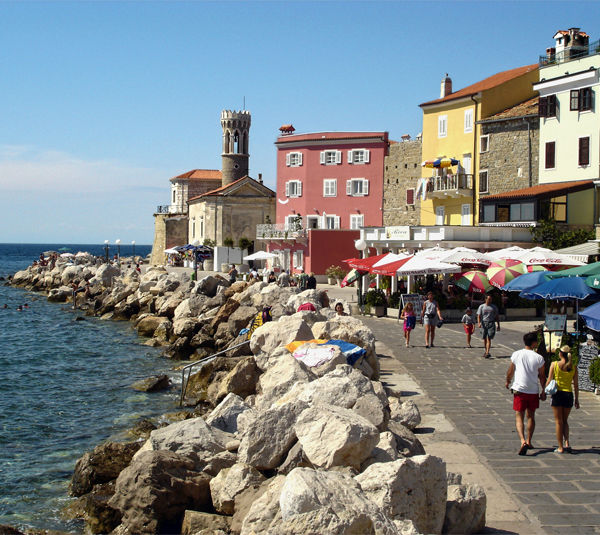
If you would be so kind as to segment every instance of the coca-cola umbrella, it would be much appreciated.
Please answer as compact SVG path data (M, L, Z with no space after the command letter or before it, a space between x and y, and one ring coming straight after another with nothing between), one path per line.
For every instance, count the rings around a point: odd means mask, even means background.
M527 267L521 262L517 260L508 259L504 260L498 260L489 266L486 272L486 274L489 280L490 284L498 288L501 288L517 277L527 273Z
M349 271L341 282L340 285L342 288L353 283L360 278L361 274L358 270L353 268Z
M491 289L492 287L486 274L483 271L475 270L464 272L455 282L455 284L467 292L471 292L476 291L481 292L485 292Z
M556 267L575 266L580 266L586 264L567 255L557 253L549 249L540 247L534 247L534 248L527 250L516 258L527 265L539 265Z

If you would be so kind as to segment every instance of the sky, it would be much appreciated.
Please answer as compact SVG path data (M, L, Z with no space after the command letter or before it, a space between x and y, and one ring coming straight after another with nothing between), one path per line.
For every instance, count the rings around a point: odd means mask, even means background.
M262 173L266 185L275 189L276 153L274 144L280 125L292 123L298 133L324 131L388 131L391 139L420 133L422 117L418 104L439 97L441 78L449 72L455 91L501 71L538 62L557 30L580 26L594 42L600 38L600 11L594 1L350 1L286 1L44 2L0 0L0 243L101 243L118 239L125 243L152 244L155 207L169 203L170 178L195 168L220 169L221 140L220 111L245 107L253 114L250 132L250 176Z

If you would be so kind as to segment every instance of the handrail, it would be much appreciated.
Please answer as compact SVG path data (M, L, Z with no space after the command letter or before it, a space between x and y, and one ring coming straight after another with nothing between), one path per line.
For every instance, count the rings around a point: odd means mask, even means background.
M191 368L199 364L204 364L212 360L218 356L227 352L230 350L235 349L249 343L250 339L243 342L234 346L229 347L212 355L203 358L199 360L187 365L182 368L182 381L180 401L179 406L182 407L186 392L188 383L191 376ZM186 371L187 372L187 379L186 376Z

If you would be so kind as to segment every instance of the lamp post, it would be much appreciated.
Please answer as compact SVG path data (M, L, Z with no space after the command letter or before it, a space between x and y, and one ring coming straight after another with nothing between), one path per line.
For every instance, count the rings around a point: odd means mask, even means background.
M358 294L358 304L362 313L363 299L363 277L361 274L358 279L358 286L357 290ZM366 249L367 245L365 241L362 238L355 241L355 248L362 253Z
M106 263L110 262L109 261L109 240L105 240L104 242L105 256Z
M194 277L194 281L198 280L197 279L197 252L196 248L197 248L199 244L199 240L194 240L191 245L195 246L194 247L193 252L193 261Z
M134 239L131 243L132 245L133 253L133 257L135 263L135 245L136 243Z
M120 248L121 240L119 239L118 238L115 242L117 246L117 261L120 265Z

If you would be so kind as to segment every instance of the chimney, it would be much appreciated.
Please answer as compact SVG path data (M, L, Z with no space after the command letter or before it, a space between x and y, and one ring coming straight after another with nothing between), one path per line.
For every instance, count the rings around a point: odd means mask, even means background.
M555 47L551 47L546 49L546 56L547 60L552 61L553 61L556 54L556 49Z
M262 173L258 173L258 182L261 184L263 184Z
M452 93L452 81L450 77L449 78L448 73L446 73L444 78L442 80L441 85L440 98L444 98Z

